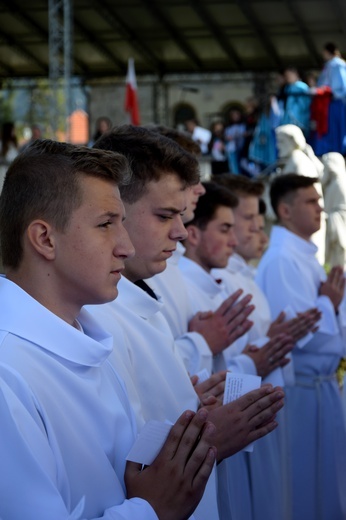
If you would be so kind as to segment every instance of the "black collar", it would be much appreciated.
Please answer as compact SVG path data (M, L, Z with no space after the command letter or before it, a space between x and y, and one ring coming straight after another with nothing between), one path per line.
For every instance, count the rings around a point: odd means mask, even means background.
M156 300L158 300L158 299L155 293L144 280L139 280L133 283L143 290L153 298Z

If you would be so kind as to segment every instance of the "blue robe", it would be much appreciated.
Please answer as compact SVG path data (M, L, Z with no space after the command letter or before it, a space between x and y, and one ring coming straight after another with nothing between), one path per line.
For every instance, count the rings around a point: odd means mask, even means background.
M287 97L285 108L281 123L282 125L287 124L293 124L301 128L306 137L309 135L310 129L310 112L311 98L308 85L301 81L296 81L295 83L286 85L284 93Z
M329 152L338 152L344 154L346 150L345 142L346 134L346 62L337 56L327 61L318 79L317 86L328 86L332 89L333 98L330 103L329 107L328 122L328 133L320 137L314 132L310 140L311 145L316 155L319 156Z
M289 444L287 457L291 462L293 509L293 520L344 520L346 516L346 451L346 434L341 399L335 372L341 358L344 354L343 326L345 317L341 309L337 318L332 304L329 298L318 293L321 282L326 280L326 275L315 257L316 248L312 242L306 241L282 227L275 226L272 232L270 245L259 264L256 279L268 299L272 313L275 316L289 304L297 314L315 306L321 310L322 317L319 323L319 329L301 349L297 345L293 351L293 360L295 376L295 385L286 388L286 409L288 420L288 436Z

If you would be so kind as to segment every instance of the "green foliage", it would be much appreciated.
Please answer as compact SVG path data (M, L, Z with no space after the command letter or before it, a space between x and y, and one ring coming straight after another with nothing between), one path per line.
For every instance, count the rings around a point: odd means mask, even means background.
M43 131L43 136L53 138L65 132L65 114L66 110L64 89L62 84L58 84L56 90L53 91L47 78L23 81L19 80L9 80L3 83L0 92L0 125L6 121L13 121L16 126L16 132L20 141L23 137L23 133L24 129L34 124L39 124Z

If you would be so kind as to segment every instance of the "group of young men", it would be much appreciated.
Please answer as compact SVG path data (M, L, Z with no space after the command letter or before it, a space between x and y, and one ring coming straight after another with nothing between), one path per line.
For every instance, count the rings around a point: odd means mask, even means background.
M249 262L260 258L268 242L264 230L263 185L241 177L226 175L202 185L199 180L198 163L191 139L167 129L126 126L112 128L89 149L47 140L34 142L10 165L0 199L0 239L5 275L0 280L0 461L0 517L4 520L150 519L253 520L341 520L345 518L343 449L346 435L335 371L343 351L343 297L345 282L341 268L335 267L327 277L315 259L309 236L318 228L320 211L314 180L292 174L277 179L272 187L272 203L281 225L274 229L274 239L255 273ZM172 425L160 451L151 463L126 460L140 430L151 420ZM223 402L226 372L261 376L263 385L230 402ZM243 450L254 442L253 453Z

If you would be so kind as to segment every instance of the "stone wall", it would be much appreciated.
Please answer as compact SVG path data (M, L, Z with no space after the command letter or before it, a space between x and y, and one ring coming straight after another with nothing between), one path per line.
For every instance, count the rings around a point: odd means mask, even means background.
M209 126L212 120L223 112L227 105L234 102L244 103L247 98L255 94L259 84L261 91L271 79L267 77L259 77L250 73L243 74L213 75L199 75L167 76L163 80L153 77L137 78L141 118L141 124L158 123L174 126L176 109L182 104L186 104L194 108L197 117L203 126ZM124 80L115 79L115 80L108 79L101 83L96 81L89 88L89 100L87 109L90 116L90 128L93 133L97 117L106 116L110 118L113 124L122 124L130 121L124 110L125 85Z

